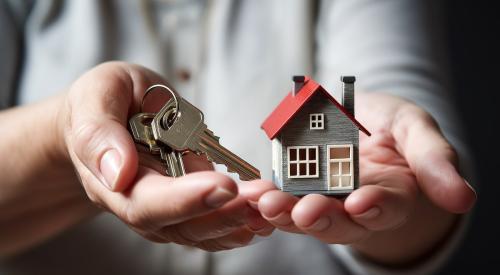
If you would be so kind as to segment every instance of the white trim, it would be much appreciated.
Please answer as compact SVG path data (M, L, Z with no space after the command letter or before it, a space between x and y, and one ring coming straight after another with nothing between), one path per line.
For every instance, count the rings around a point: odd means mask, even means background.
M343 145L327 145L327 176L328 190L354 190L354 182L353 159L353 144L345 144ZM332 160L330 157L330 148L349 148L350 154L349 158L335 159ZM340 187L331 187L331 170L330 172L331 163L338 163L339 167L339 174L333 176L339 176L339 183ZM342 167L341 163L348 162L350 163L350 174L342 174ZM350 176L350 186L346 187L342 187L342 176Z
M288 174L288 178L319 178L319 150L318 146L287 146L287 158ZM297 175L293 176L290 175L290 168L291 164L297 164ZM299 158L299 149L306 149L306 160L300 160ZM291 162L290 158L290 149L296 149L296 160ZM316 157L315 160L309 160L309 149L315 149L315 153ZM310 163L316 164L316 169L315 174L311 175L309 168ZM306 175L300 175L300 164L306 164Z
M275 177L278 179L280 185L279 188L282 188L282 159L282 146L279 140L277 139L273 139L272 142L272 165Z
M324 128L324 114L322 113L313 113L311 114L310 115L310 130L323 130ZM315 123L315 126L313 126L313 123ZM320 126L317 125L320 123Z

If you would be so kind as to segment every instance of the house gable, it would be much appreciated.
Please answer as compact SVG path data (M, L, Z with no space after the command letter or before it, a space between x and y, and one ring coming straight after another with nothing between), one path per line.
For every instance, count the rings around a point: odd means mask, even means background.
M311 79L307 77L304 85L297 94L293 95L291 92L283 99L277 107L267 118L261 126L262 128L270 139L274 139L285 125L296 115L311 98L317 94L322 94L327 99L325 101L336 107L340 112L350 120L352 124L369 136L372 135L355 119L353 114L351 114L339 103L321 86Z
M327 100L326 101L323 94L319 93L313 96L293 117L281 130L278 136L284 146L296 145L305 144L303 145L312 144L325 143L333 140L347 142L359 136L358 129L349 118L345 116L342 112ZM310 130L310 114L315 114L320 113L324 114L324 129L318 130Z

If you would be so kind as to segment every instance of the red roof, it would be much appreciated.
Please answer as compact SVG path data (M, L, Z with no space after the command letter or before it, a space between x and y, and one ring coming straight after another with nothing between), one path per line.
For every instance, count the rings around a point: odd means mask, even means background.
M261 127L270 139L274 139L280 131L293 117L302 106L312 98L312 96L319 92L323 94L327 98L342 112L364 133L369 136L371 135L362 124L357 121L352 114L351 114L327 92L324 88L309 77L306 77L304 85L294 97L291 92L283 99L277 107L267 118L263 123Z

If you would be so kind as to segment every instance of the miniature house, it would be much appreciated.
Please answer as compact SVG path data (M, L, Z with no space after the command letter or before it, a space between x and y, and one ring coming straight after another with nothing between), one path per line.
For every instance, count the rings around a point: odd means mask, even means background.
M342 105L320 85L308 77L300 76L293 76L293 89L281 102L263 123L261 127L272 141L273 177L274 182L281 190L289 192L295 195L303 195L311 193L318 193L328 195L341 195L350 193L359 186L359 166L358 162L359 154L359 130L370 136L370 134L354 117L354 87L355 77L347 76L340 78L343 83Z

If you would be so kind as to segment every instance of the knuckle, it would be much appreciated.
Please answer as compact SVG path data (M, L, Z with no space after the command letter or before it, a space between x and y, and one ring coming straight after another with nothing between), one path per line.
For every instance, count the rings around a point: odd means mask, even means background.
M430 127L439 128L437 123L435 119L427 112L423 109L413 104L405 104L400 107L397 110L394 117L393 128L398 129L403 129L410 125L415 128L428 128Z
M103 202L99 196L93 193L91 193L87 192L87 196L91 202L100 207L101 208L106 208L105 204Z
M240 247L248 245L252 240L254 238L255 234L249 231L245 230L244 231L240 231L239 234L233 234L232 237L232 243L233 243L237 246L235 247Z
M161 232L161 235L173 242L179 244L193 246L197 245L198 241L196 239L193 235L189 233L189 230L186 230L182 229L175 225L164 228Z
M142 230L146 229L150 229L152 224L150 217L143 212L145 211L141 211L132 205L128 205L124 211L124 215L121 215L122 220L131 226L135 228L142 229Z
M102 130L102 129L98 122L94 121L88 121L88 122L77 124L73 129L71 134L71 138L74 150L78 157L84 160L92 159L90 158L96 155L97 151L101 146L102 142L101 142L96 138Z
M232 248L223 245L216 240L207 240L196 245L196 247L209 252L215 252L219 251L228 250Z
M92 203L100 208L105 210L109 210L108 206L100 195L98 191L93 188L94 181L96 180L92 173L88 170L77 169L79 170L76 174L82 186L85 193L88 198Z
M108 61L100 64L95 68L98 69L117 69L122 68L129 65L127 64L129 63L122 61Z
M161 235L156 232L152 231L147 231L132 227L129 228L144 238L150 241L157 243L168 243L171 241Z
M168 243L172 242L168 239L163 237L163 236L149 232L143 232L145 233L141 233L141 237L142 236L146 239L153 242L158 243Z
M245 225L245 220L241 217L237 216L239 217L229 217L223 220L222 222L222 226L223 228L232 229L240 227L244 225Z

